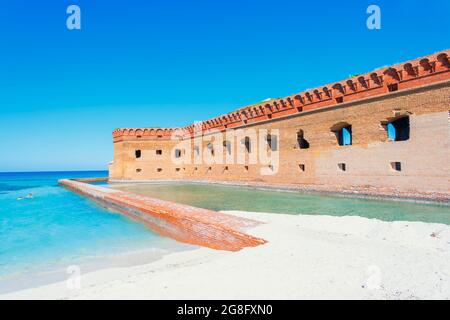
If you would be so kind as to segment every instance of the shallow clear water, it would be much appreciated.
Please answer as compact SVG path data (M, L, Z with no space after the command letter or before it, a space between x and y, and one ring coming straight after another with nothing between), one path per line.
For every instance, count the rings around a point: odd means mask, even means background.
M173 201L213 210L236 210L295 214L328 215L337 216L354 215L388 221L420 221L450 224L450 206L418 203L401 201L362 199L362 198L334 196L255 189L243 187L182 183L169 183L163 184L113 185L113 187L119 189L147 195L165 200Z
M0 292L7 281L24 274L60 268L62 270L73 264L83 264L91 260L100 265L120 263L109 257L124 254L139 253L138 256L148 255L152 251L156 257L166 253L185 249L188 247L167 238L161 237L152 232L141 224L122 215L111 212L84 198L57 185L57 180L62 178L83 177L98 177L107 176L107 172L63 172L49 173L0 173ZM26 196L29 192L33 194L33 199L16 200L17 198Z

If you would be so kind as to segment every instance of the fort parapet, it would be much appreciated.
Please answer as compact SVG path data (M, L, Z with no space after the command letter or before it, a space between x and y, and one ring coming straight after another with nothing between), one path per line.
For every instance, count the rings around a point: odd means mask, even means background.
M114 160L110 167L110 179L115 180L192 180L279 185L319 190L364 192L378 194L392 194L417 197L449 199L450 187L450 141L449 111L450 99L450 50L445 50L438 53L377 70L286 97L244 107L227 114L181 128L122 128L113 131L114 151ZM191 158L183 164L173 163L172 156L179 140L193 140L199 136L206 136L213 132L222 132L225 140L225 132L229 129L242 129L246 128L278 130L279 171L272 175L259 175L259 168L263 165L250 163L210 164L194 163L193 158L195 143L181 156ZM339 136L345 128L350 136L350 143L341 144ZM207 148L206 144L201 142L200 148Z

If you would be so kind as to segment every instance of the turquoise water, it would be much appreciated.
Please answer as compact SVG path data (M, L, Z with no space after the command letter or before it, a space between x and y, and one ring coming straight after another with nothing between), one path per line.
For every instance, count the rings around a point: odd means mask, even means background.
M323 215L341 216L352 215L389 221L419 221L450 224L450 206L442 205L423 204L410 202L386 200L379 200L312 194L253 189L244 187L180 183L161 184L113 185L115 189L126 190L166 200L173 201L213 210L234 210L296 214Z
M108 172L56 172L54 173L0 173L0 293L31 286L65 279L67 267L71 265L80 265L83 272L111 266L133 265L154 260L170 252L193 249L191 247L157 235L140 224L122 215L107 210L87 199L58 186L57 180L63 178L88 177L105 177ZM111 186L121 189L214 210L237 210L281 213L344 216L355 215L390 221L401 220L433 222L450 224L450 206L363 199L262 190L239 187L182 183L176 184L146 184L130 186ZM17 199L33 193L33 198Z
M159 255L174 251L185 249L185 246L170 239L158 236L140 224L122 215L111 212L86 199L71 192L57 185L57 179L71 177L100 177L107 176L107 172L58 172L54 173L0 173L0 292L7 281L28 273L58 269L65 270L69 265L86 263L91 260L104 267L106 261L115 262L107 258L115 255L137 253L142 256L141 252L152 252ZM30 193L34 194L32 199L16 200L25 196Z

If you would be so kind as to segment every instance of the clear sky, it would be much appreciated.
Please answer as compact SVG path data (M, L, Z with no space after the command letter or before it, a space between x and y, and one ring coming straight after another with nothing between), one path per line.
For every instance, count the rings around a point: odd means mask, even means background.
M111 131L118 127L183 126L198 120L203 120L270 97L279 97L345 78L351 74L363 73L379 67L430 54L449 47L450 1L446 0L357 0L353 1L247 0L94 0L49 1L0 0L0 171L26 171L104 169L112 157ZM369 30L366 26L366 10L369 4L379 4L382 14L382 30ZM66 7L76 3L81 9L81 30L66 29Z

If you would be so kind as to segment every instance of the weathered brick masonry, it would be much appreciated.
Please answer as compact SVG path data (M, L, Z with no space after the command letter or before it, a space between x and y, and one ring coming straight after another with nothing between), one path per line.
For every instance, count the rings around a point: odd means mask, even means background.
M143 223L155 232L182 242L198 245L220 250L237 251L247 247L252 247L265 244L266 240L246 234L245 230L261 223L248 219L213 211L157 199L128 192L121 191L89 184L84 182L96 181L100 179L64 179L59 181L59 184L75 192L88 197L106 207L131 217Z
M118 129L113 132L114 150L114 160L110 166L110 180L194 180L259 184L273 186L286 186L306 189L392 195L450 200L450 128L449 121L450 99L450 51L446 51L378 70L319 88L263 103L253 105L201 123L199 133L193 124L182 129L182 140L193 140L199 135L208 136L214 130L219 130L225 137L225 131L232 128L279 129L277 138L280 158L279 170L273 175L260 175L261 164L198 164L188 161L184 164L173 163L171 156L179 141L173 140L173 134L181 128L130 128ZM401 141L388 140L388 124L407 117L409 136ZM351 145L338 145L337 131L345 126L351 126ZM303 132L303 139L307 140L309 147L299 146L299 132ZM192 160L194 149L181 155ZM199 147L205 150L207 141Z

